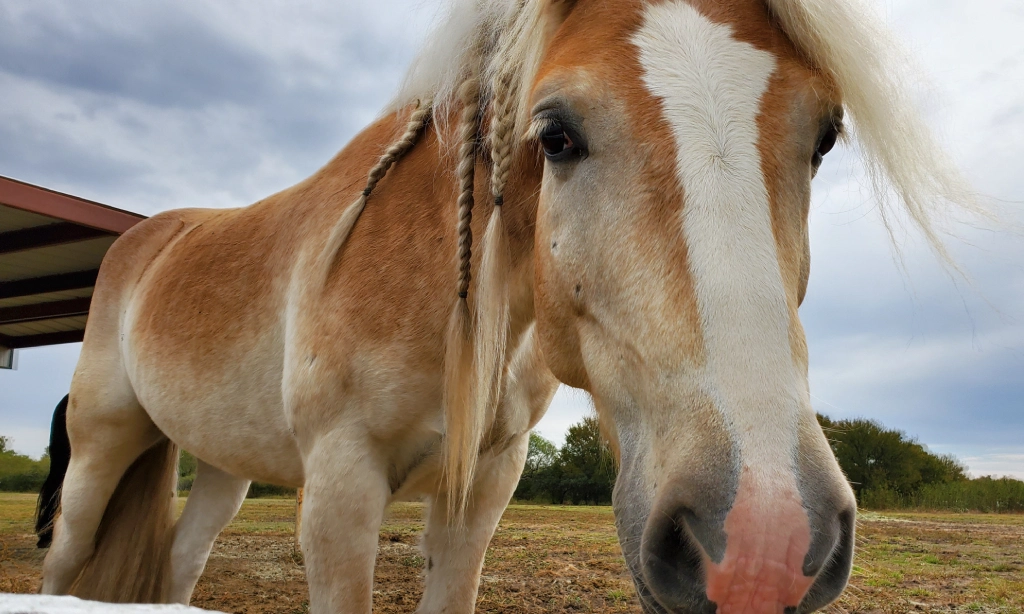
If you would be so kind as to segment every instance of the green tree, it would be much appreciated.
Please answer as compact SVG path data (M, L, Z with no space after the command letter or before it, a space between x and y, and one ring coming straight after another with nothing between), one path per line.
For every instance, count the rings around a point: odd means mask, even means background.
M555 444L536 433L531 431L529 438L528 450L524 470L524 475L529 474L537 474L551 467L557 463L559 451Z
M559 456L559 451L555 444L534 432L530 432L527 456L523 472L514 495L517 500L538 500L545 499L552 500L550 491L557 480Z
M566 437L565 443L560 452L561 484L564 489L564 497L577 504L585 503L598 504L610 502L617 472L615 460L601 433L598 417L591 415L586 417L579 423L570 427Z
M967 479L965 467L954 457L935 455L900 431L886 428L878 422L862 419L834 421L819 414L819 420L841 467L850 481L859 501L864 502L866 494L874 502L894 502L911 497L927 485L946 484Z
M949 454L945 455L937 455L929 452L922 446L918 446L923 455L920 460L922 481L925 484L944 484L968 480L967 469L955 456Z

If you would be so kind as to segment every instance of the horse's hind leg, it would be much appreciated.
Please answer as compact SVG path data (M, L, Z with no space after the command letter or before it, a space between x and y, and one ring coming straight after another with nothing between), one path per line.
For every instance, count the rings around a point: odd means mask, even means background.
M81 377L77 372L71 393L67 424L72 453L60 495L60 513L54 524L53 542L44 562L42 593L47 594L66 594L95 550L97 531L109 502L125 472L140 455L163 437L130 391L120 395L113 392L113 387L100 391L88 390L89 386L80 385Z
M202 573L216 537L237 513L244 500L250 484L249 480L235 477L199 460L196 479L189 494L185 508L176 526L176 531L171 553L172 578L169 598L171 602L188 604L197 582Z

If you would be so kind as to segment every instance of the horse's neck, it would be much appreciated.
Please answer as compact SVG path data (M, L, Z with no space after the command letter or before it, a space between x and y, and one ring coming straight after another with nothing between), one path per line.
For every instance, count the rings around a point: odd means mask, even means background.
M353 234L344 242L344 258L335 260L335 265L348 270L349 287L373 276L376 294L390 300L408 300L410 289L421 286L424 279L444 291L433 294L440 300L455 299L458 266L455 241L438 243L438 236L456 237L458 220L458 179L457 112L439 124L446 134L439 135L438 124L432 122L410 150L397 160L368 200ZM534 235L542 167L534 147L519 145L503 197L504 203L501 213L507 230L511 270L509 275L513 344L533 319L533 263ZM346 148L311 180L319 194L343 193L355 198L366 181L366 173L407 124L408 110L402 110L380 119L355 137ZM490 177L492 164L487 151L480 151L477 156L473 216L473 284L469 290L471 303L479 276L480 257L485 228L494 209ZM308 224L324 236L351 202L333 197L323 200L323 207ZM439 303L436 309L423 309L411 318L441 318L436 322L424 323L426 329L441 330L447 321L446 309ZM395 311L382 304L367 312L367 316ZM380 257L383 253L391 254L386 264ZM401 240L403 248L396 250L396 240ZM442 244L450 253L437 251Z

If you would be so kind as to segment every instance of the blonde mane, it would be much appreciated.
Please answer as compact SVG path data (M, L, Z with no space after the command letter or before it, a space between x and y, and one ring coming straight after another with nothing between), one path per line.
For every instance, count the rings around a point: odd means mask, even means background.
M477 78L480 85L480 96L483 101L491 101L506 88L512 105L513 133L523 135L528 115L529 92L551 34L548 17L554 12L551 0L452 0L446 15L428 37L422 49L412 62L400 88L385 111L391 112L404 107L416 100L429 99L434 100L437 122L449 117L448 111L459 105L459 89L466 78Z
M481 440L492 422L501 392L509 331L508 300L509 246L501 212L512 162L528 119L528 96L551 32L547 20L553 9L548 0L455 0L440 26L436 28L411 66L403 85L387 110L396 112L416 101L433 100L433 116L439 137L458 149L457 178L460 188L457 206L457 275L452 286L454 302L446 339L445 368L445 472L449 508L457 517L464 510L475 473ZM473 208L473 173L479 148L489 146L491 163L490 185L493 200L488 224L481 244L482 256L473 291L474 310L469 309L471 242L470 225ZM455 116L460 124L450 131L444 122ZM484 135L481 119L485 114L488 119Z
M881 217L891 236L894 217L901 208L948 267L958 270L942 241L934 219L958 211L986 215L955 166L937 144L905 85L916 81L906 68L913 64L866 0L764 0L771 13L807 60L839 91L875 192ZM559 15L571 9L571 3L554 0L453 0L446 18L440 22L412 64L402 86L386 110L397 111L416 101L432 100L439 134L447 134L443 122L467 103L459 93L470 79L480 108L490 110L489 135L480 135L480 114L462 114L460 135L460 169L472 168L479 144L490 144L493 163L492 188L499 203L512 152L526 131L530 90ZM482 270L477 274L475 315L465 305L469 261L467 235L473 195L463 192L459 207L459 275L452 287L461 289L449 329L446 369L446 472L452 510L462 510L472 482L480 444L496 405L504 368L507 332L507 247L496 206L483 242Z
M909 85L922 81L913 70L914 62L876 13L873 6L864 0L765 0L783 29L798 48L817 68L825 73L840 91L847 116L851 121L853 139L858 146L877 199L879 213L898 254L898 243L893 235L892 221L901 208L948 268L961 272L942 241L937 223L949 222L958 212L992 219L992 215L982 206L957 167L939 144L913 101Z

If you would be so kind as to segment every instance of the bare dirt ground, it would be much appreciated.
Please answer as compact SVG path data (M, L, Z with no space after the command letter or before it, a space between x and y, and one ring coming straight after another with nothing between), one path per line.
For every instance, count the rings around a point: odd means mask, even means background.
M923 612L1024 613L1024 515L862 513L858 527L858 556L850 587L830 613L898 614ZM477 611L490 613L603 612L641 612L618 548L610 508L515 505L507 509L487 556ZM308 598L300 557L293 548L294 501L279 499L248 500L239 515L219 539L192 602L198 607L250 614L307 612ZM374 613L414 612L422 590L421 575L424 563L417 545L422 525L422 507L416 504L394 505L381 532L374 595ZM34 496L0 494L0 592L35 592L38 588L43 552L35 549L31 530Z

